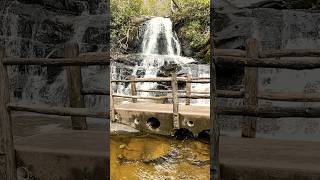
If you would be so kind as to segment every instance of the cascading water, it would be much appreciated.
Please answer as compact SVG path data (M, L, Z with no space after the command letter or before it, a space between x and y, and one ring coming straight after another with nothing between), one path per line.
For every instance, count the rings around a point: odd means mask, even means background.
M192 77L209 77L209 66L205 65L199 65L195 64L195 60L191 58L181 56L181 47L177 35L172 31L173 27L172 22L169 18L159 17L155 17L145 23L144 27L145 27L142 38L142 50L141 54L140 54L142 58L141 62L134 66L131 75L137 77L141 77L150 78L159 76L166 73L162 71L165 71L173 66L177 67L178 70L177 75L183 76L188 74L192 74ZM137 83L137 89L144 90L153 90L158 88L158 86L164 86L163 84L153 83L146 82L146 83ZM210 84L192 84L192 90L199 91L210 91ZM125 94L129 94L130 90L129 87L125 87L122 85L113 88L117 89L117 93ZM194 100L190 103L195 104L208 105L210 100ZM118 71L113 67L113 78L119 79L119 69ZM155 95L148 92L140 92L140 95L145 96L153 96Z
M152 19L147 23L147 28L144 34L144 36L142 44L142 53L146 55L155 54L160 54L159 51L159 37L160 39L163 35L166 42L166 54L171 55L180 55L181 53L181 48L178 40L172 31L172 23L170 19L168 18L157 17Z

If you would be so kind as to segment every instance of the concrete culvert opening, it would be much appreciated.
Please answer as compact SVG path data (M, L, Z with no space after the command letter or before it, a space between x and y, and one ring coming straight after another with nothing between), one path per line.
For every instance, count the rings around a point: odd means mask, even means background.
M160 122L157 118L152 117L148 119L147 122L147 126L153 128L151 129L156 129L160 127L161 123Z
M188 121L187 124L189 127L193 127L194 126L194 122L192 121Z
M193 133L189 130L184 128L180 128L182 129L178 129L175 133L174 136L179 140L190 139L194 138L194 137Z

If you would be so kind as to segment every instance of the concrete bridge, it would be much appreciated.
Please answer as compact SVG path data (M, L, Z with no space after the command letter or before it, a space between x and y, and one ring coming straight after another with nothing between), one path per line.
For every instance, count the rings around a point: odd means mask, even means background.
M131 95L110 94L111 104L111 116L112 121L128 125L143 132L165 135L174 135L175 132L180 129L186 129L193 133L196 137L201 131L209 130L210 124L210 109L209 104L205 105L200 105L194 104L190 105L191 99L209 99L210 97L209 92L197 92L191 90L191 83L211 83L209 78L193 78L189 75L186 77L179 77L179 79L175 73L172 77L164 78L134 78L132 77L128 80L112 80L111 83L130 83L131 91ZM136 83L144 83L147 82L171 82L171 90L149 90L137 89ZM139 96L137 92L149 92L167 94L166 96ZM178 90L178 83L182 83L186 83L185 90ZM168 101L170 103L163 103Z
M175 131L173 121L173 104L140 103L125 102L120 104L115 105L115 116L116 122L128 125L139 130L143 132L147 132L156 134L169 135L173 135ZM179 105L179 128L187 129L195 135L198 135L201 131L205 130L209 130L210 124L209 122L210 118L210 106L197 106Z

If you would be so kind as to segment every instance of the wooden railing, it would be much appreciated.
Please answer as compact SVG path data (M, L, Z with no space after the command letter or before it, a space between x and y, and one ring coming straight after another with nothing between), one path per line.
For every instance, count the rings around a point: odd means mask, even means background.
M81 66L100 65L109 66L110 62L108 55L105 53L93 53L79 54L79 45L75 43L69 43L65 44L65 58L59 59L37 58L24 58L6 57L5 48L0 47L0 163L0 179L12 180L16 180L16 165L12 129L12 124L10 115L10 111L22 111L53 115L66 116L71 116L72 126L73 129L83 130L87 129L86 117L96 117L108 119L110 113L100 112L91 112L85 107L84 98L85 95L110 95L109 91L98 89L83 89L82 87ZM42 106L14 104L10 103L9 84L8 79L7 66L13 66L16 65L29 65L52 66L66 66L69 93L70 107L49 107Z
M210 77L206 77L200 78L198 77L192 78L191 75L187 75L187 77L177 77L177 73L172 73L172 77L166 77L144 78L139 78L131 77L126 80L111 80L111 83L130 83L131 95L126 95L112 94L111 92L110 98L112 103L113 103L115 97L128 98L132 99L132 103L137 103L137 99L142 99L163 100L172 99L173 109L173 121L174 129L180 129L179 116L179 98L185 98L185 105L190 105L190 99L210 99L210 92L202 92L192 91L191 87L191 83L203 83L210 84ZM148 82L171 82L171 90L160 90L156 89L152 90L137 89L136 83L144 83ZM156 97L154 96L138 96L138 92L162 93L171 93L171 95L160 96ZM187 84L185 90L178 90L178 82L183 82ZM115 119L114 115L114 110L112 111L110 119L114 121ZM111 104L111 109L114 109L114 105ZM195 93L200 95L191 95ZM182 95L182 93L186 95Z
M88 90L82 89L81 66L96 65L109 65L109 60L106 54L100 53L90 53L79 55L79 48L77 44L73 43L68 43L65 47L65 58L61 59L31 58L20 58L6 57L5 49L0 47L0 153L1 163L0 168L4 170L2 176L9 180L16 180L16 175L15 158L10 111L23 111L65 116L71 116L73 129L87 129L85 117L103 117L107 118L109 114L102 112L91 113L84 105L83 96L92 94L101 95L109 95L114 97L122 95L114 95L110 92L106 90ZM320 117L320 107L311 107L307 108L297 107L258 107L258 99L280 101L309 102L320 102L320 94L286 93L258 92L258 75L257 68L283 68L299 70L320 68L320 50L278 50L260 51L259 42L253 39L249 39L246 44L246 51L239 50L213 49L215 55L211 65L211 84L210 88L211 102L211 147L211 170L212 176L220 180L219 147L219 129L216 114L231 115L238 115L243 116L242 133L242 137L255 137L256 129L256 121L257 117L273 118L278 117ZM67 70L70 102L70 107L48 107L10 104L7 66L11 65L30 65L53 66L66 66ZM197 93L202 95L193 95L188 84L185 90L178 90L177 81L188 83L209 83L210 79L181 78L173 74L171 78L142 79L134 78L127 80L111 81L114 82L126 82L131 83L132 91L130 96L121 96L124 98L130 98L134 102L147 97L137 96L137 92L159 91L161 90L140 90L135 88L135 83L144 82L171 82L172 89L171 92L172 96L158 97L153 98L173 99L173 107L174 127L179 128L178 118L179 120L179 98L186 98L186 105L190 104L189 99L206 98L210 98L205 92ZM234 91L216 90L216 65L240 66L245 66L244 91ZM244 102L244 106L234 107L227 107L216 104L216 97L233 98L243 98ZM110 118L114 116L114 108L110 108L111 111ZM110 98L110 106L112 107L114 98ZM186 95L179 95L182 91ZM162 92L168 92L167 89Z
M275 50L261 51L259 42L253 38L246 41L246 51L239 50L213 49L214 54L212 63L211 64L211 119L210 139L211 143L211 175L212 179L221 179L220 174L219 149L219 129L218 125L217 114L228 115L236 115L243 116L242 127L242 137L247 137L251 138L255 137L256 131L256 123L257 117L269 118L292 117L320 117L320 107L311 107L307 108L299 107L277 107L263 106L259 107L258 100L286 101L299 102L320 102L320 93L305 94L303 93L287 93L265 92L258 92L258 67L265 68L282 68L298 70L320 68L320 50L305 50L301 49L281 50ZM230 91L216 90L216 71L215 67L218 65L239 66L245 66L244 79L244 91ZM244 106L231 107L221 106L215 102L217 97L234 98L243 98Z

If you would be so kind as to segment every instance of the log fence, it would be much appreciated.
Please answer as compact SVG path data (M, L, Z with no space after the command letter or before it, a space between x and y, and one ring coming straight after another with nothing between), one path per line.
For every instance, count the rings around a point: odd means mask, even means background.
M65 43L65 57L60 59L40 58L26 58L6 57L6 49L0 46L0 180L17 180L16 171L16 162L15 157L12 125L11 116L10 117L11 111L21 111L38 113L50 115L71 116L72 125L72 129L83 130L87 129L86 117L105 118L105 119L109 118L109 113L101 112L91 112L85 107L84 100L84 96L89 95L110 95L109 91L101 89L83 89L82 87L81 66L101 65L109 67L110 61L106 53L91 53L79 54L79 45L72 42ZM28 65L51 66L64 66L66 70L67 74L68 87L69 93L70 107L54 107L34 105L12 104L9 99L10 96L9 91L7 66L14 66L17 65Z
M211 150L211 176L215 180L221 180L219 156L219 130L217 118L217 114L224 115L230 115L243 116L242 127L242 137L254 138L256 133L256 120L258 117L265 118L299 117L314 118L320 118L320 107L285 107L263 106L258 106L258 100L284 101L291 102L320 102L320 93L310 93L312 94L298 93L260 92L258 90L258 73L257 68L282 68L296 70L313 69L320 68L320 50L314 49L297 49L275 50L267 50L261 51L259 42L255 39L248 39L246 42L246 51L242 50L212 49L215 55L213 58L211 65L211 116L210 114L212 126L210 130ZM224 65L233 66L245 66L244 79L244 90L238 91L232 91L216 90L216 74L215 67ZM243 106L233 107L222 106L217 104L215 100L217 97L232 98L239 98L243 99Z

